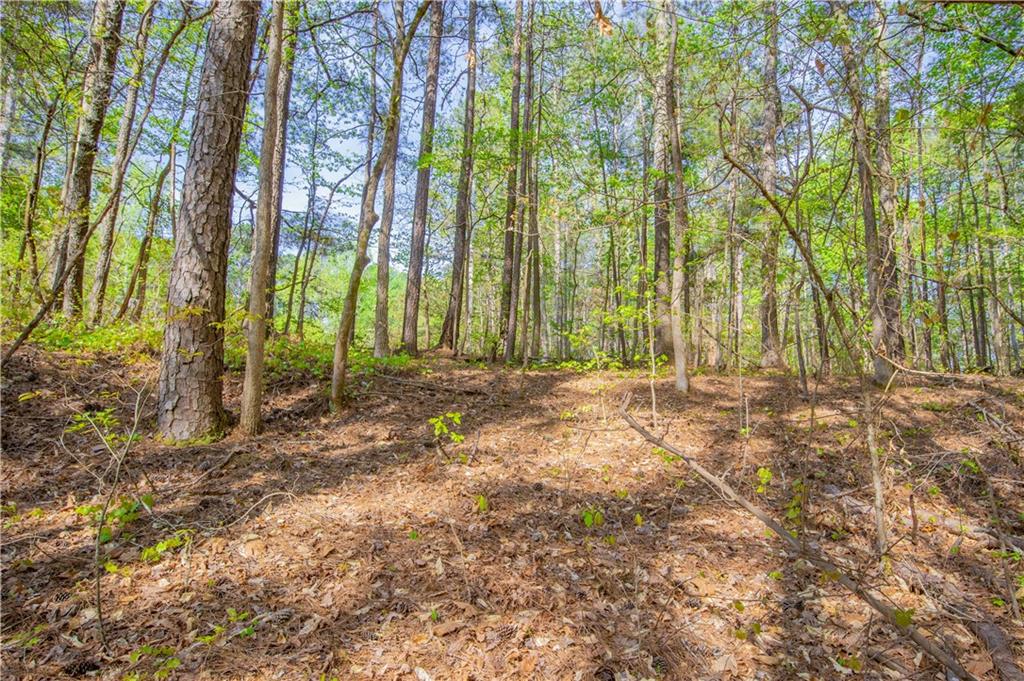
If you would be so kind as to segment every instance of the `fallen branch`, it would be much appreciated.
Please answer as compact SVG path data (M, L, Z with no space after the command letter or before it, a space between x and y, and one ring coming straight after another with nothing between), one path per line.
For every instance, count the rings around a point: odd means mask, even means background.
M962 617L966 614L965 623L986 648L990 654L994 666L1003 681L1024 681L1024 675L1017 664L1005 632L988 617L974 604L972 599L964 594L946 579L940 576L927 574L910 565L900 562L895 567L896 574L909 583L917 583L941 594L947 609Z
M900 616L895 609L879 600L869 588L847 574L823 554L805 546L795 538L776 520L763 510L739 494L726 482L703 467L686 453L656 436L638 423L627 410L633 395L627 392L620 407L620 414L630 427L651 443L679 457L709 485L727 499L739 505L763 523L794 552L824 572L880 614L896 629L908 635L919 648L964 681L977 680L954 657L927 636L916 626L905 622L905 615Z
M376 378L405 385L408 385L438 392L450 392L473 395L483 395L488 394L487 391L469 388L463 388L447 385L439 385L427 382L405 379L385 374L378 374Z

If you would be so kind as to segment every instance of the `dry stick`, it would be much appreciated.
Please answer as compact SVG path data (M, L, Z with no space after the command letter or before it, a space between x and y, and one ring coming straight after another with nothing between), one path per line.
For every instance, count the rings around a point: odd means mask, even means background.
M978 681L955 658L924 634L914 625L901 626L896 610L878 599L868 588L849 576L823 554L813 550L796 539L777 521L760 508L739 494L727 483L703 467L686 453L653 434L638 423L628 411L632 393L626 393L620 408L620 414L630 427L651 443L679 457L707 483L724 497L738 504L769 528L795 552L824 572L883 616L892 626L905 633L925 652L949 670L965 681Z
M999 510L994 488L987 472L979 461L978 465L987 488L993 527L998 537L1000 548L1000 562L1003 569L1007 601L1010 606L1013 617L1016 622L1021 622L1021 612L1016 597L1012 573L1007 558L1009 554L1009 544L1004 532L1004 525Z
M116 463L114 470L114 477L100 513L94 547L94 588L95 602L100 640L103 650L109 651L105 631L101 592L101 579L103 570L99 561L103 530L109 509L117 490L123 461L127 456L131 446L134 442L140 420L140 414L146 387L138 393L134 413L132 428L120 452L113 449L108 439L99 428L96 423L87 413L83 414L88 423L97 434ZM68 272L73 268L67 267Z

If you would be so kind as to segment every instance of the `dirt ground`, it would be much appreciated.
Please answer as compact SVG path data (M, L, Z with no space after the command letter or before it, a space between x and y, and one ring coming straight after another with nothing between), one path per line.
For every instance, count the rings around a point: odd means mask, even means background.
M897 380L882 403L877 440L885 460L889 558L873 559L872 495L861 394L855 382L833 379L818 386L816 404L802 399L796 378L781 376L696 376L690 396L678 396L667 377L656 382L658 426L651 425L650 385L641 374L498 370L443 358L425 359L400 374L359 379L350 406L338 416L327 413L324 384L299 376L269 386L266 432L251 442L232 436L212 444L170 448L154 439L156 360L46 353L27 347L5 370L3 380L2 670L4 678L491 679L719 679L944 678L940 667L868 607L795 555L751 516L704 485L676 456L654 448L626 426L617 411L624 392L633 391L636 417L841 563L934 639L942 641L977 678L997 679L999 658L1024 658L1024 628L1012 620L1008 591L1024 595L1019 545L1024 548L1024 380L971 376L954 383ZM78 414L114 410L96 425L131 431L137 406L139 435L119 469L101 437ZM99 556L101 581L96 593L96 518L116 476L119 480ZM994 660L973 626L981 619L1006 636ZM458 412L461 423L444 422L458 437L436 437L429 418ZM237 412L241 377L230 375L226 385L227 409Z

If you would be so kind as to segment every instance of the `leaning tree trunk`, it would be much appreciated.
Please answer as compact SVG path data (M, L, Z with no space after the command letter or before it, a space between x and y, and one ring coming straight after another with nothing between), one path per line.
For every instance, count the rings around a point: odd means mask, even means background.
M283 0L273 0L264 95L264 122L259 170L259 191L257 213L253 234L254 250L250 280L248 314L244 324L247 341L246 361L241 406L240 430L246 435L253 436L258 433L261 421L260 414L262 399L262 378L265 355L267 297L268 280L275 221L280 211L281 196L278 190L283 173L285 146L278 144L278 135L282 132L279 120L287 115L280 102L285 4Z
M67 225L67 252L70 256L64 266L71 269L70 276L65 279L63 310L67 317L76 317L81 310L84 274L85 244L87 240L93 171L104 119L110 100L110 95L120 43L120 33L126 0L96 0L90 34L91 45L89 70L92 74L83 93L81 121L76 142L76 151L62 216Z
M165 181L171 169L172 159L164 167L158 176L153 189L148 211L146 230L139 246L135 264L132 270L121 305L114 317L114 321L120 320L126 313L133 299L135 300L131 315L132 321L139 321L142 317L147 291L148 263L152 240L154 236L156 223L159 211L161 195Z
M431 166L430 155L433 149L433 136L443 24L443 2L437 1L431 3L430 38L424 95L423 116L420 139L419 167L417 177L410 250L410 257L405 298L402 343L403 349L412 354L417 353L419 305L421 290Z
M467 258L467 239L473 166L473 145L475 102L476 70L475 32L476 28L476 0L469 0L467 63L467 83L463 129L463 150L457 191L451 288L448 306L440 334L439 347L454 351L458 348L459 326L462 305L464 272Z
M90 297L89 325L98 325L102 319L107 284L112 261L115 237L125 175L127 171L139 91L146 62L146 50L157 0L150 0L142 14L132 53L133 71L128 81L126 98L119 125L115 156L111 171L111 186L108 208L100 226L100 241L98 258L95 269Z
M395 12L402 38L395 47L389 107L385 125L381 152L372 166L363 194L360 223L355 250L355 257L337 333L335 341L330 399L331 408L336 412L341 409L348 367L348 353L355 327L355 314L361 276L368 262L367 251L372 229L378 218L374 206L385 159L397 141L398 114L401 104L403 69L411 40L428 8L431 0L422 0L406 33L402 20L404 4L403 0L395 0Z
M215 4L209 30L180 205L178 232L169 280L167 313L160 373L157 421L161 436L174 442L218 435L226 424L222 403L223 337L227 257L234 181L246 103L250 66L259 15L259 4L245 0L223 0Z

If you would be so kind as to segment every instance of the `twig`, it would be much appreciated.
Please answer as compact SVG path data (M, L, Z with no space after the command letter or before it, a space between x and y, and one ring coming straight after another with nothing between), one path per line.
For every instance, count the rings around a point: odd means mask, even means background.
M627 410L633 395L628 392L624 397L620 410L621 417L638 433L650 442L676 455L700 476L706 483L725 497L741 506L770 529L795 552L824 572L879 613L896 629L907 634L922 650L949 670L965 681L976 681L976 677L969 673L953 656L924 634L915 626L902 621L894 608L882 602L865 586L848 575L822 553L816 552L796 539L777 521L760 508L739 494L727 483L706 469L684 452L656 436L639 424Z

